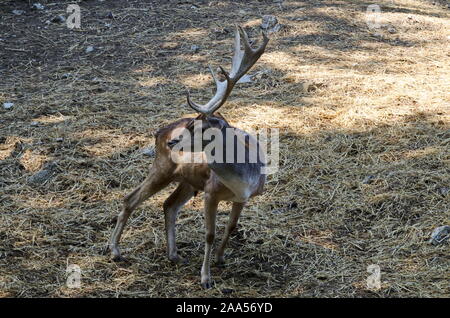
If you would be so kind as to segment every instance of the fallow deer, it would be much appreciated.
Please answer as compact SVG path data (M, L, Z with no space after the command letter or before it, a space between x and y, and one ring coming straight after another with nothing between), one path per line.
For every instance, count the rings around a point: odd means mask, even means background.
M187 104L201 115L194 118L183 118L159 130L156 134L156 140L155 144L156 154L154 162L146 179L134 190L125 197L123 209L118 217L116 226L112 234L109 245L113 260L122 260L118 244L126 223L133 210L150 197L173 182L178 182L178 187L166 200L163 205L165 216L165 227L167 243L167 254L170 261L177 262L185 262L178 254L175 239L175 223L177 215L182 206L199 191L204 191L204 214L206 230L204 259L201 271L201 285L205 288L211 288L210 265L210 256L215 237L216 217L219 201L232 201L232 208L222 241L217 251L217 263L224 263L224 251L231 233L235 229L242 210L249 198L262 193L266 177L261 168L265 166L264 156L258 156L256 162L249 162L247 153L243 163L229 162L216 162L209 160L200 163L182 162L177 162L173 158L173 149L182 142L175 131L183 128L192 136L209 128L217 129L225 135L225 130L232 129L247 137L252 138L243 131L233 127L219 114L215 112L224 104L238 80L253 66L263 53L269 40L264 32L262 43L256 50L252 48L247 34L240 26L236 26L232 67L229 74L220 66L221 79L210 69L212 76L216 84L216 93L205 105L195 104L187 93ZM246 153L250 146L249 139L245 141L239 140L245 144ZM257 147L261 146L257 141L251 139ZM243 51L241 47L241 35L243 39ZM204 150L205 144L203 143L200 151ZM226 141L226 136L223 142L224 149ZM223 156L227 155L224 150Z

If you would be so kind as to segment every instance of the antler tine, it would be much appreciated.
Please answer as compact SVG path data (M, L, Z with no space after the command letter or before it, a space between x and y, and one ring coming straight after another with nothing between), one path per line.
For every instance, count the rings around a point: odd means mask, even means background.
M220 68L221 72L226 78L224 81L218 80L210 66L210 70L213 78L216 84L216 93L207 104L201 105L194 102L190 99L189 92L187 95L187 104L196 111L208 115L213 113L224 104L238 80L252 67L264 52L264 51L269 39L263 31L263 42L260 47L256 49L252 49L250 43L247 33L240 26L236 25L234 45L234 54L232 60L232 67L229 75L221 66ZM241 36L242 34L244 50L240 49L241 43L240 43Z

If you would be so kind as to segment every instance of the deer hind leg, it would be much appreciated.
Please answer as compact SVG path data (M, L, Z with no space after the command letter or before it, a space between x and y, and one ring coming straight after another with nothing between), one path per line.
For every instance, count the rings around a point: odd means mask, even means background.
M195 192L194 188L190 185L186 183L180 183L176 189L166 200L163 205L165 216L165 226L167 245L167 255L170 261L178 263L179 262L184 263L187 261L178 255L177 250L175 236L175 224L178 212L186 203L190 199L194 196Z
M246 203L234 202L232 206L232 209L230 214L228 223L225 230L223 239L217 251L217 255L216 260L219 265L223 264L225 263L224 256L224 252L227 244L229 240L230 235L235 229L237 225L240 214Z
M118 216L116 226L111 237L109 246L113 260L118 261L122 260L120 250L118 245L126 223L132 212L143 202L151 196L167 186L172 181L166 175L156 169L160 168L153 167L146 179L134 190L132 192L125 196L124 201L123 209Z
M215 237L216 217L218 205L219 201L210 194L206 193L205 196L205 224L206 228L205 243L205 251L203 263L201 271L201 284L203 288L208 288L212 287L211 277L210 272L210 263L211 253L214 242Z

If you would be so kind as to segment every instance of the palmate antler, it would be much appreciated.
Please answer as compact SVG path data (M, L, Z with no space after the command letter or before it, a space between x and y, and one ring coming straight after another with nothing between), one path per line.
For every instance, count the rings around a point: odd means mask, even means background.
M255 49L251 48L248 36L246 32L240 26L236 26L235 36L234 53L232 60L232 68L229 74L220 66L220 71L225 77L224 81L219 80L213 70L209 67L213 78L216 84L216 93L206 104L202 105L196 103L191 100L188 92L187 96L187 104L196 111L203 114L208 115L212 114L224 104L238 80L252 67L264 52L269 39L263 31L263 42L259 48ZM241 34L244 40L243 42L244 50L241 50L240 45L240 38Z

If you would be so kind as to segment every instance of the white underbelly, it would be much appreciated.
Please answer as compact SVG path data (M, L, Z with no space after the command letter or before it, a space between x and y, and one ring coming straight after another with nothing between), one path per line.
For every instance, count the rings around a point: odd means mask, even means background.
M251 185L236 178L237 179L231 179L227 180L219 176L218 175L219 180L231 191L233 192L234 196L231 200L231 201L236 202L245 202L249 199L253 192L251 186Z

